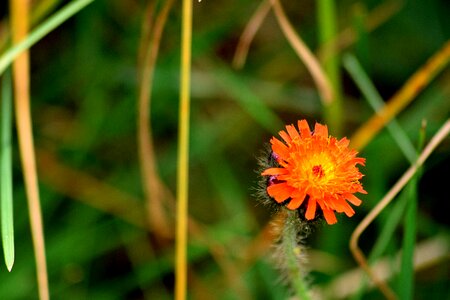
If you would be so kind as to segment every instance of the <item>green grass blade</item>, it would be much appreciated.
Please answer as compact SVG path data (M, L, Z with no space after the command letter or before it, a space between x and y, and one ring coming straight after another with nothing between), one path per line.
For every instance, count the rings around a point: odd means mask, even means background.
M413 260L416 237L416 231L417 227L416 223L417 219L417 176L415 176L409 184L406 190L409 197L406 209L404 223L404 235L402 243L402 252L401 267L398 282L398 288L399 298L407 300L413 298L414 270Z
M328 105L324 106L324 118L329 128L333 128L334 134L341 135L343 122L343 113L342 82L340 74L340 65L339 52L333 41L337 34L338 27L337 24L337 5L335 0L319 0L317 3L317 17L319 29L319 40L322 45L324 45L325 53L324 52L325 59L323 59L322 64L327 75L331 83L333 89L334 95L333 101Z
M348 72L368 102L375 111L378 111L385 105L382 98L365 72L355 57L350 54L345 54L343 57L343 63L344 67ZM403 153L410 163L414 163L417 157L415 149L409 138L395 119L393 119L387 126L388 130Z
M27 38L7 51L1 55L0 60L0 76L5 70L13 61L20 53L29 48L64 22L82 9L89 4L95 0L75 0L64 7L50 17L44 22L29 34Z
M414 176L409 184L407 191L409 197L404 220L404 234L402 246L402 252L401 267L399 277L399 284L398 288L400 299L413 299L414 285L414 254L417 230L417 220L418 216L417 207L418 198L417 196L418 182L422 171L419 169L417 174ZM423 149L425 138L425 131L423 126L419 138L419 152Z
M408 198L408 194L406 191L402 191L402 192L395 203L393 203L393 206L388 215L383 225L372 249L369 256L369 262L374 262L384 254L389 244L392 239L396 228L400 225L407 204Z
M12 172L12 153L11 149L12 115L12 102L11 79L8 71L3 78L2 84L1 119L1 152L0 157L1 179L0 183L1 211L1 231L3 248L5 263L10 272L14 263L15 254L14 245L13 201L12 185L13 187Z

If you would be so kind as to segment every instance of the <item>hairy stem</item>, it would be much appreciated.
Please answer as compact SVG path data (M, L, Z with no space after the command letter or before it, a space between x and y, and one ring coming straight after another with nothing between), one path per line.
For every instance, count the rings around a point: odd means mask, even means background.
M307 300L311 299L309 291L308 285L305 281L305 270L303 270L302 258L304 249L299 242L298 237L299 229L300 231L300 237L303 237L305 232L303 232L306 227L299 222L296 211L289 211L288 216L283 226L281 245L283 264L289 280L296 295L300 299Z

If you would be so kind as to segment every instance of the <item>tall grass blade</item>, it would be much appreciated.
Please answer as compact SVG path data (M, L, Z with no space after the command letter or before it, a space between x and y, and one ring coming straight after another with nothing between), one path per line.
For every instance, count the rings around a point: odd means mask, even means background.
M402 246L402 255L398 289L400 298L406 300L413 299L414 285L414 256L417 227L417 220L418 214L417 210L418 194L417 196L418 183L421 173L421 169L419 169L417 173L410 182L407 190L409 198L408 200L404 222L404 234ZM423 126L419 138L419 152L423 148L425 137L425 126Z
M343 63L344 67L348 72L372 108L378 113L384 106L384 102L374 85L356 58L356 57L350 54L345 54L343 57ZM417 159L417 155L413 145L404 131L395 119L392 119L387 125L388 130L405 156L411 164Z
M325 59L321 62L334 92L334 96L333 101L324 106L324 118L329 127L333 129L334 134L339 135L342 133L343 116L343 103L341 94L341 82L340 67L339 52L336 46L337 45L331 42L337 37L337 13L335 0L319 0L317 3L317 15L319 30L319 40L322 45L324 45L324 55Z
M13 196L12 189L13 185L12 174L12 147L11 143L12 127L12 101L11 80L10 73L6 72L2 81L1 117L1 153L0 160L1 176L0 180L1 222L1 231L3 248L5 263L9 272L11 271L13 266L15 257L14 234L13 209Z
M189 162L189 135L190 103L190 85L192 34L192 0L182 0L182 25L181 48L180 85L179 124L179 136L177 170L177 197L176 220L175 263L176 261L175 272L175 300L186 300L187 292L187 242L188 210Z

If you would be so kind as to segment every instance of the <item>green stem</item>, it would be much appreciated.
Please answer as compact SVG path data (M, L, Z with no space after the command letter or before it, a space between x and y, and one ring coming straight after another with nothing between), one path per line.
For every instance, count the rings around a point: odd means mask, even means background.
M311 299L307 283L305 281L305 273L302 267L300 259L304 250L298 242L298 233L299 229L303 231L304 227L300 224L297 213L296 211L289 211L283 230L282 235L281 246L283 258L285 265L288 278L298 298L303 300L307 300Z
M323 66L326 73L329 79L334 92L334 98L332 102L324 107L324 117L325 121L333 131L334 135L341 135L342 131L343 112L343 106L341 92L341 78L339 68L339 58L337 54L337 50L333 41L337 33L335 0L319 0L317 3L317 14L319 29L319 43L325 46Z
M10 72L6 72L2 82L1 116L1 152L0 156L1 176L0 180L1 214L1 230L4 258L8 271L11 271L13 266L15 257L14 236L13 207L13 191L12 168L12 147L11 143L12 127L12 96Z
M409 193L409 197L405 213L404 228L404 235L402 243L402 254L401 267L399 275L399 295L401 299L413 299L414 295L414 255L417 230L417 208L418 204L417 187L421 174L421 169L419 169L416 175L410 181L407 192ZM423 124L419 137L418 152L422 151L425 139L425 124Z

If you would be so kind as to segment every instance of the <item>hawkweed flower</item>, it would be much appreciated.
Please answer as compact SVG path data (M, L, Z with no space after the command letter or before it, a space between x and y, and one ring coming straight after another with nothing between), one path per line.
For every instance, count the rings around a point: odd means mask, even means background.
M316 123L312 132L306 120L299 120L298 129L293 125L286 125L286 131L280 131L279 134L282 140L274 137L270 140L271 146L271 153L269 157L268 166L261 174L266 180L266 193L275 202L283 205L290 210L298 210L300 217L310 220L323 216L328 224L333 224L337 222L335 212L344 213L350 217L355 213L349 203L359 207L362 201L353 194L358 193L367 194L359 180L364 176L359 171L357 164L365 166L365 159L357 156L358 152L348 148L349 140L345 137L339 140L329 135L327 126Z

